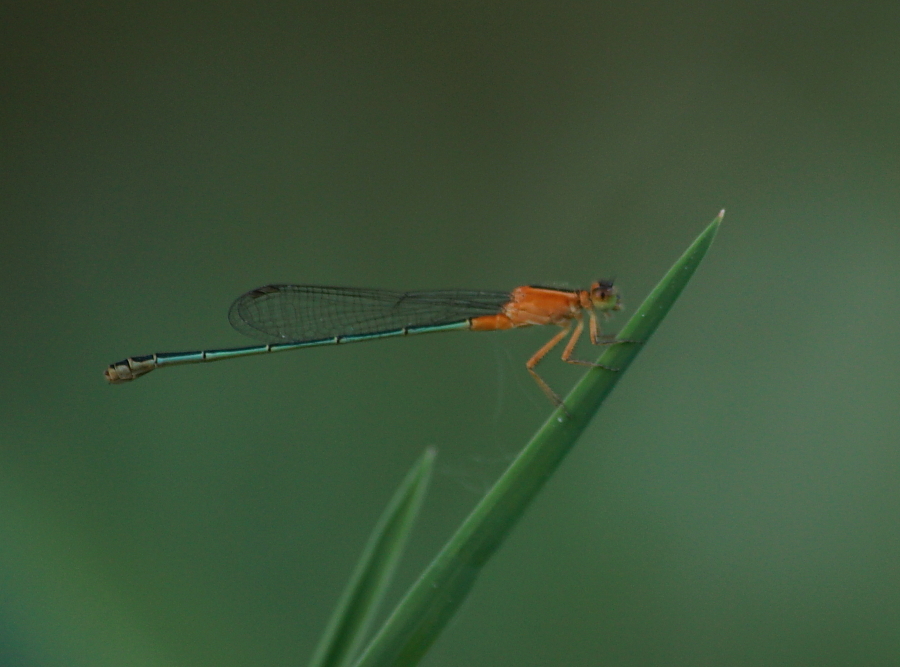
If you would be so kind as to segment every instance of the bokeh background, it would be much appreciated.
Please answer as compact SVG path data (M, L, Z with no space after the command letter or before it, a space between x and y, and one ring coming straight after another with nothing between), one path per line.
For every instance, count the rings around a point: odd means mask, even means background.
M304 665L379 513L410 466L428 445L440 448L438 471L388 603L396 601L551 409L522 367L549 330L425 336L160 371L127 386L106 386L104 366L129 354L245 344L225 321L231 299L263 283L286 282L416 289L452 287L502 289L532 283L579 287L612 275L633 307L721 208L728 209L720 235L694 280L560 470L495 557L424 665L889 665L900 657L900 314L900 46L900 3L764 2L522 2L22 3L4 5L0 29L0 337L0 662L4 667ZM548 359L544 376L562 391L583 372Z

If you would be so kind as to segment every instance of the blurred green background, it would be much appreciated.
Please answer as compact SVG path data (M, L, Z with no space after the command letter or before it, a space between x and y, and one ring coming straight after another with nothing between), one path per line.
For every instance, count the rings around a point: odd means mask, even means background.
M494 559L424 665L888 665L900 656L900 350L900 228L900 3L764 2L716 3L42 3L5 5L0 23L0 307L3 313L0 400L0 663L6 667L304 665L379 513L414 460L429 444L440 448L437 474L390 600L395 602L551 409L522 366L551 331L434 335L167 370L125 386L106 386L104 366L127 355L245 344L225 321L231 299L263 283L284 282L419 289L452 287L502 289L530 283L581 286L612 275L633 308L721 207L728 210L719 237L694 280L559 472ZM545 378L564 390L582 373L555 360L545 362Z

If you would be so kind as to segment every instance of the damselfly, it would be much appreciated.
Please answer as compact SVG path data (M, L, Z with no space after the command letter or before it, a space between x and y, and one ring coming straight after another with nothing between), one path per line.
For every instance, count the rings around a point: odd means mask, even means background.
M384 290L297 285L267 285L244 294L233 303L229 312L229 321L238 332L266 342L262 345L228 349L156 354L131 357L110 365L105 372L106 380L115 384L131 381L157 368L181 364L196 363L317 346L449 330L489 331L539 325L556 325L562 328L526 362L526 368L546 395L559 407L561 399L535 371L537 364L571 332L561 358L569 363L593 367L599 364L571 358L585 325L584 314L588 315L590 340L595 345L624 341L603 341L597 314L605 317L622 308L618 293L611 281L597 281L587 290L563 290L549 287L519 286L511 292L455 290L401 292Z

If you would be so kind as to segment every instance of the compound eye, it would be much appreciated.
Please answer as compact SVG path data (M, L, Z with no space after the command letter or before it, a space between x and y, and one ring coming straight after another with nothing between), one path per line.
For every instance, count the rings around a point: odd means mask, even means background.
M601 295L606 296L610 295L614 290L614 282L611 280L598 280L592 284L592 293L601 296Z

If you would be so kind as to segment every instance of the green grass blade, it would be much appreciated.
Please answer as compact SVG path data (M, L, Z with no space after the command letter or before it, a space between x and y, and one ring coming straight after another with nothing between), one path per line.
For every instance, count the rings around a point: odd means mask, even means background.
M378 606L386 590L424 497L436 454L434 449L428 448L404 479L377 523L329 622L310 663L310 667L338 667L351 664L356 658Z
M605 366L622 369L616 372L600 368L591 369L565 400L567 411L558 408L477 506L403 599L360 658L357 667L396 667L416 664L435 640L469 591L481 569L580 435L597 409L643 346L639 342L611 345L598 361ZM646 342L665 316L689 280L711 244L723 216L724 210L695 241L669 271L634 314L619 334L622 339Z

